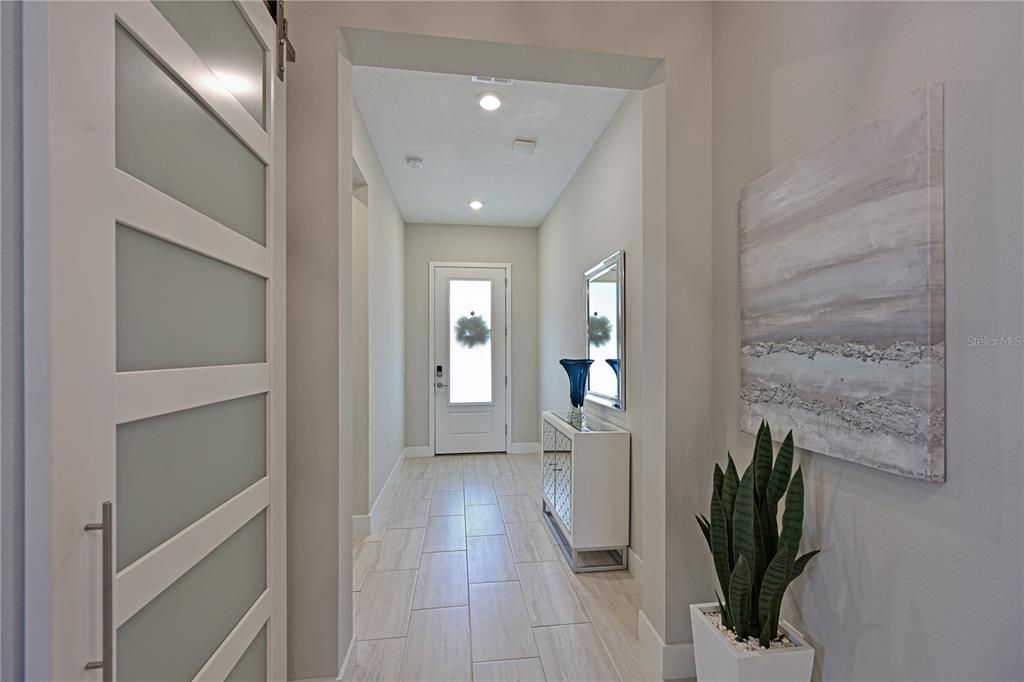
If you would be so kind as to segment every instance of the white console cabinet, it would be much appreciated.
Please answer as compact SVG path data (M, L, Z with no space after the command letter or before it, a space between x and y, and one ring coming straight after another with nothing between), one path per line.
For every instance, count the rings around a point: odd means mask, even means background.
M543 516L556 537L571 568L576 572L626 569L629 540L630 452L630 433L589 416L580 429L570 424L567 415L545 411L542 422L543 468Z

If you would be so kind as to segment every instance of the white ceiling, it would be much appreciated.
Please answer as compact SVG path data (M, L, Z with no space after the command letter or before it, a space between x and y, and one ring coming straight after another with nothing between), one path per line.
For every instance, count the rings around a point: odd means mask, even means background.
M489 86L472 82L469 76L355 66L353 94L406 223L428 223L534 227L540 225L628 93L624 89L519 81L506 85ZM487 113L476 104L476 95L485 90L499 91L504 102L499 110ZM516 137L534 138L538 142L534 155L514 154L511 144ZM422 157L423 167L415 170L405 163L408 156ZM470 210L467 202L477 198L486 205L479 211Z

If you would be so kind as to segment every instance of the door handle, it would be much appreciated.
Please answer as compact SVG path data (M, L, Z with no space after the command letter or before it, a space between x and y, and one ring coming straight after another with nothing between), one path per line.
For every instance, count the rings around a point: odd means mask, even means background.
M445 384L438 380L435 384L435 388L440 389L449 387L448 386L448 384Z
M108 501L102 504L102 520L98 523L89 523L84 526L84 531L100 531L102 536L102 659L97 661L90 661L85 664L85 670L102 670L102 682L113 682L113 567L112 526L112 502Z

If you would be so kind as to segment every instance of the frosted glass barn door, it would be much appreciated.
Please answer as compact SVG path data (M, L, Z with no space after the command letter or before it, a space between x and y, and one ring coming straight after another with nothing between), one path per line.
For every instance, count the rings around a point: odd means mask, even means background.
M503 267L435 267L433 271L434 364L432 378L434 396L435 454L505 452L507 436L507 382L506 349L507 270Z
M275 76L275 24L263 2L27 3L26 20L43 65L26 98L42 114L29 160L41 181L29 217L37 231L27 250L28 268L37 273L28 295L32 313L25 326L39 335L28 359L47 389L36 396L29 456L49 463L31 473L30 490L46 498L40 529L47 539L28 548L32 651L25 658L33 679L97 680L285 679L284 336L284 83Z

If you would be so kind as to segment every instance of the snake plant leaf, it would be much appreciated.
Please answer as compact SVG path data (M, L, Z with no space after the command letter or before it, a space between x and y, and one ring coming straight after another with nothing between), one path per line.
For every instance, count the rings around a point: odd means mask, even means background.
M779 539L780 544L785 544L794 549L799 547L802 533L804 498L802 471L798 467L790 482L786 496L782 522L782 527Z
M759 515L755 515L754 522L754 553L752 565L752 575L755 580L753 590L756 595L759 591L760 580L763 576L766 569L769 555L767 554L764 541L764 534Z
M740 480L735 463L729 453L722 486L722 500L727 514L731 519L733 512L735 499Z
M778 504L785 494L791 475L794 450L792 431L790 430L779 449L768 484L768 502L774 514Z
M729 593L729 607L732 618L732 622L737 638L744 640L750 636L751 586L751 578L750 567L745 557L741 554L737 561L736 567L730 578Z
M791 579L794 579L800 576L811 559L821 551L819 550L815 550L808 552L796 559L791 570Z
M755 471L755 490L756 498L759 503L767 498L767 488L772 469L772 436L770 428L767 422L763 421L763 429L760 429L756 443L753 464Z
M728 611L723 604L721 599L717 591L715 592L716 599L722 619L723 625L728 629L732 629L731 620Z
M730 602L730 576L731 568L729 562L729 538L726 527L726 519L720 498L716 494L711 500L710 540L714 566L727 604L731 607Z
M713 492L720 497L722 496L724 473L719 464L717 462L714 467L713 482Z
M708 519L702 515L697 515L696 518L698 524L702 531L708 545L709 549L713 549L711 544L710 523Z
M770 647L770 642L777 638L777 628L773 633L771 621L766 621L762 623L759 639L759 642L762 647L766 648Z
M770 506L764 498L757 502L758 532L764 552L764 556L768 557L768 560L775 555L777 549L778 539L777 510Z
M761 633L761 645L767 646L766 641L769 642L777 637L777 627L772 625L781 606L782 597L790 580L790 572L794 552L786 544L782 544L766 570L758 599L758 620L763 625L767 625L769 637L765 641L763 629Z
M727 464L724 476L722 488L722 501L726 516L727 528L730 537L732 537L733 529L733 518L735 506L735 500L739 483L739 476L734 462L730 454L727 453ZM736 558L733 545L730 542L729 549L729 562L731 567L735 565Z
M754 474L752 467L748 467L740 481L735 501L732 522L732 544L737 565L741 556L746 556L748 562L752 562L755 555L754 525L757 512L754 501Z

